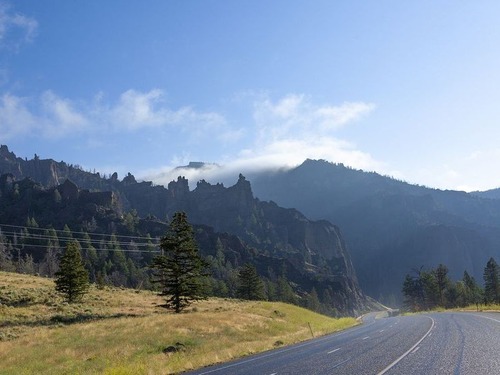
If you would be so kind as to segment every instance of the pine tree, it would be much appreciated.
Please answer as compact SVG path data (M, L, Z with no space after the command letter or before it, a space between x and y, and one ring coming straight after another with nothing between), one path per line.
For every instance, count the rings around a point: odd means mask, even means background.
M298 304L298 299L292 287L289 282L285 276L280 276L277 281L277 299L280 301L293 304Z
M178 212L174 214L172 221L166 234L161 240L160 247L164 253L154 258L152 264L153 273L152 282L160 284L161 290L160 295L166 297L166 302L163 307L174 310L178 314L187 307L194 301L206 298L205 296L203 278L207 275L205 271L207 264L200 256L198 252L198 248L194 237L193 230L187 219L187 215L183 212Z
M484 293L485 301L488 303L500 303L500 269L498 265L494 259L490 258L484 270L483 276L485 283Z
M404 305L408 310L413 311L417 311L421 310L424 304L424 294L423 287L420 281L420 278L415 278L407 274L404 281L402 290L404 297Z
M464 287L464 295L465 293L464 304L467 305L474 304L478 304L481 300L482 291L475 281L474 277L470 276L467 271L464 271L463 279L462 280Z
M264 300L265 298L264 285L257 272L255 266L247 263L239 270L238 276L238 280L237 297L247 300Z
M70 241L67 245L64 253L61 258L59 266L59 270L56 274L56 291L64 295L67 301L71 303L74 302L79 301L83 295L87 292L89 285L88 273L84 266L79 249L79 244L75 241Z
M311 291L308 295L306 299L306 307L310 310L317 312L320 312L321 308L321 305L316 289L313 287Z
M439 264L436 270L433 271L435 279L439 297L439 305L443 307L445 306L445 291L448 286L449 286L450 282L447 275L448 273L448 269L445 265L441 264Z

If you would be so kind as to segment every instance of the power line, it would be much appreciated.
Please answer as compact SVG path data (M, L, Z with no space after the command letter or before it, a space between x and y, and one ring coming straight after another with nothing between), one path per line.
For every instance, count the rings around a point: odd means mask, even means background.
M81 232L69 230L57 230L53 228L42 228L22 226L7 224L0 224L0 235L4 235L9 240L17 247L36 248L43 248L47 249L52 248L62 242L67 242L72 240L83 241L90 244L96 251L113 251L155 253L161 252L157 250L139 249L149 247L159 248L158 236L154 238L145 236L131 236L123 235ZM124 249L100 248L103 242L121 246L134 246L138 249ZM39 240L54 241L54 244L28 244L25 239L32 240ZM48 231L54 231L57 237L55 238L49 234L44 234ZM28 237L24 237L23 230L28 232ZM43 231L43 233L30 233L33 231ZM11 230L2 230L2 227L10 228ZM63 238L57 235L58 232L63 234ZM20 229L19 233L11 229ZM20 237L14 241L15 236ZM100 237L102 238L92 238L92 236ZM88 234L88 238L82 237ZM125 239L131 240L125 243ZM68 237L69 234L75 237ZM139 241L135 243L134 239Z
M109 237L114 236L118 238L124 238L144 240L153 240L153 237L141 236L137 236L119 235L114 233L110 234L87 232L69 230L70 233L73 235L77 234L84 235L86 234L96 236ZM6 224L0 224L0 231L1 227L5 227L14 228L31 231L31 230L48 231L53 231L61 233L66 234L68 231L55 229L56 228L47 228L31 227L14 225Z
M151 253L159 253L162 251L160 250L142 250L136 249L138 250L130 249L118 249L120 250L112 249L104 249L94 248L94 250L99 251L106 251L110 252L115 251L130 252ZM54 247L47 245L42 245L28 244L30 245L25 244L18 244L18 248L20 246L19 245L23 246L24 245L29 248L43 248L48 249ZM16 248L13 249L16 250ZM82 249L85 250L85 248Z
M89 242L93 245L97 245L101 246L102 242L116 244L122 246L130 246L132 245L140 247L153 246L157 245L159 243L151 242L138 242L132 241L128 242L110 241L112 240L107 241L104 239L91 239L90 234L88 239L84 238L66 237L54 237L49 235L35 234L29 234L30 237L27 237L27 239L38 240L44 240L58 242L67 242L73 240L78 240L82 241ZM23 234L21 233L10 231L2 231L1 234L14 237L18 235L23 236ZM26 239L26 237L23 238Z

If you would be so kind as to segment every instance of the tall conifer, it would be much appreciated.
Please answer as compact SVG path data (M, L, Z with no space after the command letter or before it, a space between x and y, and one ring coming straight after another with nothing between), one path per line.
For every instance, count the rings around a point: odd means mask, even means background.
M153 259L152 266L153 272L152 282L160 284L161 290L160 295L166 297L166 302L163 307L174 310L177 314L182 311L194 301L206 298L204 288L203 278L208 274L205 271L207 264L201 257L198 252L198 248L194 236L192 227L188 222L186 213L182 212L178 212L174 214L172 221L166 234L161 240L160 247L163 251L162 255L157 256Z
M484 293L485 299L487 303L500 303L500 269L498 265L494 259L490 258L484 270L484 274L483 275L485 283Z
M66 246L66 249L61 258L59 266L59 271L55 273L56 278L55 282L57 291L65 296L65 297L69 303L79 301L84 294L88 291L89 285L89 278L88 273L84 266L81 256L78 242L74 241L69 241Z
M238 282L237 297L248 300L264 300L265 298L264 285L257 272L255 266L247 263L239 270L238 277Z

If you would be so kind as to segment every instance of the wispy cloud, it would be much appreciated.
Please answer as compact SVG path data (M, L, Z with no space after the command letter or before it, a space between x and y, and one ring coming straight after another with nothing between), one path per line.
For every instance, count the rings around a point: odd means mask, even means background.
M170 109L163 99L163 94L161 90L154 89L148 92L140 92L133 90L129 90L121 94L116 102L105 102L102 95L98 95L95 100L87 101L77 101L61 97L49 90L42 93L39 97L23 98L7 93L3 94L0 101L0 131L0 140L6 140L22 134L54 138L60 138L72 134L91 133L97 130L111 133L118 132L134 132L144 128L164 128L187 133L189 137L204 136L212 136L214 129L223 137L227 133L230 138L232 130L227 128L225 118L220 114L213 112L199 112L191 107L182 107L178 109Z
M5 141L17 137L24 137L28 136L57 138L66 136L70 133L78 133L90 123L88 119L76 109L71 101L59 97L50 91L46 91L36 100L16 96L8 93L4 94L0 97L0 140Z
M41 108L41 118L38 120L44 125L42 130L45 136L54 137L62 137L71 132L78 133L90 126L90 121L84 114L79 112L74 103L68 99L60 98L51 91L45 91L40 98Z
M17 97L9 94L5 94L0 97L0 140L7 140L19 136L23 136L29 132L32 129L36 128L37 123L35 118L27 107L27 99Z
M99 123L105 123L112 129L121 131L125 130L130 131L134 131L144 128L170 128L179 131L186 131L192 136L201 136L207 132L216 128L224 127L225 121L223 116L214 112L200 112L189 106L186 106L176 109L169 108L164 98L164 92L159 89L154 89L147 92L141 92L130 89L121 94L117 101L111 105L102 103L100 99L90 111L93 115L94 120Z
M275 102L268 99L256 101L254 105L254 116L255 122L259 129L261 137L267 139L271 138L278 139L285 137L299 135L301 139L303 135L310 134L321 135L328 134L370 113L375 107L373 103L355 102L346 102L340 105L318 105L312 102L311 99L303 95L290 94Z
M35 19L19 13L14 13L8 3L0 2L0 47L3 47L17 49L25 42L31 42L36 35L38 28L38 23Z

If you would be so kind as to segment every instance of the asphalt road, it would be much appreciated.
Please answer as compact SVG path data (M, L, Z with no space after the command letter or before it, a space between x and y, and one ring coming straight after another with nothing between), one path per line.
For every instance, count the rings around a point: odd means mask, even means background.
M204 368L188 374L241 375L327 374L426 374L500 375L500 313L434 313L430 314L401 317L375 318L374 313L366 317L363 325L343 332L331 335L219 365Z

